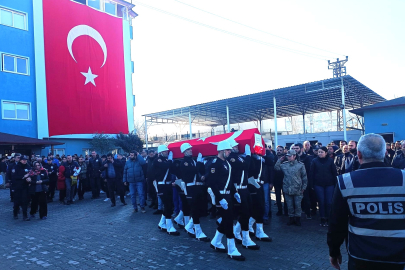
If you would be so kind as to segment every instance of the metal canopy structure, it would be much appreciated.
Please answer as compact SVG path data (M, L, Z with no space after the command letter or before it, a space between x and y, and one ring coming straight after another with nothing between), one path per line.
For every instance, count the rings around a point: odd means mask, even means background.
M276 117L289 117L293 116L333 111L342 109L342 83L343 83L345 99L346 109L352 109L359 108L377 103L385 100L385 99L349 75L346 76L335 78L267 91L225 99L159 112L144 115L147 122L158 123L166 123L189 122L191 116L192 123L196 125L213 126L225 125L228 124L227 118L229 117L229 124L239 123L253 121L259 121L275 118L274 109L276 106Z

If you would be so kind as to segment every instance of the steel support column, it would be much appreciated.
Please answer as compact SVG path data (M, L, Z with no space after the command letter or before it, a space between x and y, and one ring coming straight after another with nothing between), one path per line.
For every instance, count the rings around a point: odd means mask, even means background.
M305 113L303 113L303 134L307 133L306 132L306 131L305 128L306 130L305 123Z
M277 115L276 106L277 108L276 103L276 99L277 98L273 97L273 102L274 118L275 134L275 141L273 147L273 149L277 149L276 148L278 144L277 123Z
M148 150L148 139L147 128L147 124L146 115L145 118L145 125L144 123L145 127L145 138L146 150Z
M189 139L192 139L192 123L191 116L191 112L189 112L189 131L190 129L189 135Z
M341 87L342 103L342 107L343 122L343 126L344 140L347 141L346 124L346 119L345 102L345 95L344 88L343 77L341 77Z
M227 118L227 132L229 133L230 132L230 128L229 115L229 108L230 107L226 106Z

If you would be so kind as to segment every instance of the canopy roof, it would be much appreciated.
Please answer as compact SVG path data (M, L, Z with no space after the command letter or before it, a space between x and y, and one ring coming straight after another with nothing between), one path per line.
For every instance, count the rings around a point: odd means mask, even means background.
M196 125L212 126L225 125L227 122L227 105L229 109L229 123L231 124L270 119L274 119L273 98L276 98L276 106L277 117L287 117L299 115L326 112L340 110L342 102L341 94L342 80L344 85L346 109L354 109L385 101L385 99L349 75L346 76L277 89L241 96L204 103L145 115L147 121L155 123L166 123L189 122L189 114L191 114L192 123Z
M49 140L45 140L27 137L10 134L6 133L1 133L0 131L0 145L38 145L42 146L53 145L61 145L65 143L63 143Z
M399 98L377 103L373 105L367 106L362 108L356 109L349 111L351 112L358 115L364 116L364 112L366 111L380 109L389 107L389 108L401 106L405 106L405 97L401 97Z

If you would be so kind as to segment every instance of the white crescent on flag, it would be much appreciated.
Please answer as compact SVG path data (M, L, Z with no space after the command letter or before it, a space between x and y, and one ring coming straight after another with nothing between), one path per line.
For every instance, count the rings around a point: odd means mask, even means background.
M80 36L86 35L92 37L101 47L103 51L104 55L104 59L103 64L100 66L103 67L106 61L107 57L107 48L105 42L103 38L99 32L93 28L87 25L77 25L70 30L67 37L67 43L68 49L71 55L75 62L77 62L73 54L72 50L72 46L75 39Z
M233 134L228 138L222 141L229 141L234 140L241 135L243 131L235 131L237 132L233 132L235 133ZM221 141L219 142L210 142L211 144L218 145Z

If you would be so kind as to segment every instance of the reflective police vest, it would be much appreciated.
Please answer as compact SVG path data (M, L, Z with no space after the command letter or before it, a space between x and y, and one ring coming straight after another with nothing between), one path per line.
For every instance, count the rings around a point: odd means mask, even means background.
M352 216L349 219L348 251L351 256L358 259L377 262L394 263L405 264L405 171L392 168L377 167L375 168L362 169L338 176L338 185L342 195L347 201Z

